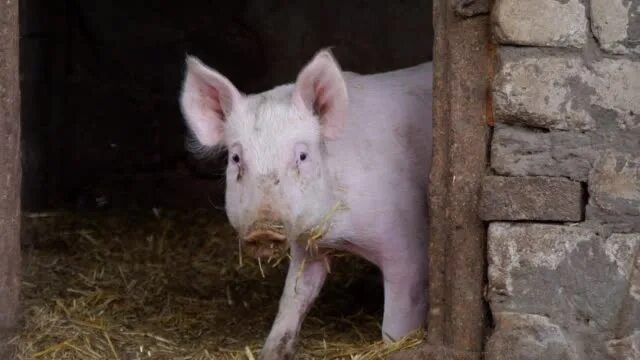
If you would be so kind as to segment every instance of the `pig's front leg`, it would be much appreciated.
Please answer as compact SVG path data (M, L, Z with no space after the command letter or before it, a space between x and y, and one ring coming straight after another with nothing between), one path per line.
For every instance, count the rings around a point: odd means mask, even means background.
M316 256L313 260L306 258L304 248L296 243L291 246L291 259L283 293L280 301L278 313L271 330L259 357L261 360L292 359L295 352L295 345L301 325L308 311L320 292L327 274L327 258L323 255Z
M384 309L382 329L383 338L386 342L395 341L426 325L426 316L428 309L428 289L426 253L419 251L415 251L399 258L387 261L383 265L384 287Z

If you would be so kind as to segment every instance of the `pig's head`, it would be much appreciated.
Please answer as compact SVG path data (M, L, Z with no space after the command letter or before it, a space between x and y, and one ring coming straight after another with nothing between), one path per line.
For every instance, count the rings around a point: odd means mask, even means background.
M347 89L339 66L329 51L323 49L301 70L294 84L281 86L257 95L244 95L225 77L193 57L187 57L187 70L181 97L181 109L188 125L198 142L206 148L227 148L228 162L226 173L226 211L231 224L238 232L244 249L255 257L273 255L272 249L280 249L320 222L335 204L332 181L326 167L326 153L325 142L339 136L347 117L348 107Z

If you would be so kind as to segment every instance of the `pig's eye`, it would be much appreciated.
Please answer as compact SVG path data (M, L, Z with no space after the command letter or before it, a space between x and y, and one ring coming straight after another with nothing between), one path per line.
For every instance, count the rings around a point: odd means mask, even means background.
M308 146L304 143L297 143L295 146L295 152L294 156L295 162L296 167L299 167L303 163L309 159L309 150Z
M240 161L240 156L237 154L233 154L231 160L232 158L232 161L236 164L238 164Z

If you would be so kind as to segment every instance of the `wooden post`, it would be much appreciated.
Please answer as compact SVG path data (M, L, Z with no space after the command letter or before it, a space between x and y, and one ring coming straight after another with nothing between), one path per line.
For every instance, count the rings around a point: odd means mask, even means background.
M431 240L429 252L430 262L430 291L431 307L428 320L427 344L411 353L399 355L397 359L482 359L488 311L483 295L486 278L486 229L478 214L478 202L482 179L487 172L491 101L489 89L492 65L489 18L488 14L490 2L483 0L434 0L434 96L433 163L430 175L430 206Z
M486 280L486 229L478 214L478 204L481 182L487 169L489 128L486 124L490 63L489 46L490 42L489 15L483 14L467 18L456 14L453 0L437 0L435 6L434 19L436 26L434 101L434 150L433 167L430 177L432 232L431 257L435 260L431 272L435 275L432 279L434 289L432 298L433 306L430 316L429 343L450 349L457 354L469 354L464 358L481 358L484 340L486 306L483 297L483 291Z
M20 137L20 102L19 57L18 0L5 0L0 2L0 358L5 359L9 358L5 340L7 335L16 324L19 294L20 235L20 200L21 178Z

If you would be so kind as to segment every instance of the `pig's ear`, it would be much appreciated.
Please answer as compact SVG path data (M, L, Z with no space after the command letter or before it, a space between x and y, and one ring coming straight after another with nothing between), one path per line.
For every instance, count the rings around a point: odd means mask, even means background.
M325 49L318 52L312 60L302 69L297 78L293 98L294 105L316 114L319 118L323 136L331 139L336 137L342 129L348 114L348 94L346 84L339 66L330 51Z
M207 146L216 146L222 141L224 134L224 124L231 112L237 107L243 96L228 79L219 73L203 64L197 57L187 56L186 61L187 68L182 90L180 102L182 112L190 129L201 144Z

